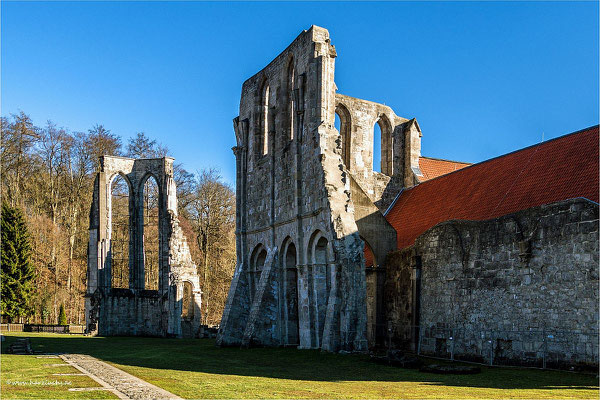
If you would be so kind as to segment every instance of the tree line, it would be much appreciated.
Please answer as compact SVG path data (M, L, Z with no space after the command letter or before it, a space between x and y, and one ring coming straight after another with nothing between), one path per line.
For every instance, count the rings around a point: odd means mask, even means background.
M35 323L58 323L63 316L62 307L68 323L85 323L84 298L86 283L89 214L92 198L94 177L98 169L100 155L109 155L143 158L171 156L169 149L140 131L124 144L121 137L98 123L85 132L72 132L49 121L43 126L36 126L27 114L21 112L0 118L0 155L1 159L0 194L3 204L3 224L17 225L15 217L6 210L11 209L20 214L24 221L31 262L31 288L18 296L22 306L17 313L3 300L1 314L9 319ZM235 265L235 194L214 168L191 173L180 163L174 167L180 221L186 235L193 259L198 267L203 294L202 305L202 319L205 324L219 324ZM4 263L9 252L2 244L2 296L9 292L8 278L10 263ZM13 222L5 222L4 214L11 217Z

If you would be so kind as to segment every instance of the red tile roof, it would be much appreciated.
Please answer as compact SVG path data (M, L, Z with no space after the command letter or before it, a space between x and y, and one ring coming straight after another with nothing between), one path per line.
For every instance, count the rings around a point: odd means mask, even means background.
M573 198L583 197L595 202L599 202L599 136L598 125L583 130L482 162L419 184L400 193L386 217L397 231L398 248L403 248L413 244L417 237L436 224L449 220L483 220L490 219L532 207Z
M469 163L461 162L439 159L427 157L419 157L419 167L424 176L419 176L419 180L422 182L450 173L468 166L473 164Z

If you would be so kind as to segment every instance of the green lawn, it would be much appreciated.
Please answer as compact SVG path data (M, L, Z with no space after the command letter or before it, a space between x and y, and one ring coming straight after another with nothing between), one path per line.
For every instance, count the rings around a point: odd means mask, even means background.
M4 354L4 351L13 340L15 336L8 336L2 345L1 370L1 399L51 399L55 398L66 399L87 399L91 398L104 399L117 399L115 395L106 391L82 392L67 390L71 388L88 388L101 387L98 383L86 376L57 376L52 374L81 373L59 358L37 358L31 355L20 355ZM64 366L49 366L52 364L64 364Z
M213 340L196 340L116 337L109 338L43 334L19 334L31 337L33 349L49 352L65 352L89 354L184 398L583 398L598 398L598 380L596 376L563 372L505 368L482 368L482 373L475 375L439 375L376 364L370 361L367 356L334 354L285 348L263 349L216 348ZM2 397L26 397L25 393L5 384L19 368L19 363L25 363L32 373L43 375L45 370L41 363L35 364L20 359L36 359L32 356L2 356ZM83 393L88 398L111 394L100 392ZM65 387L55 388L67 393ZM55 397L67 397L61 394Z

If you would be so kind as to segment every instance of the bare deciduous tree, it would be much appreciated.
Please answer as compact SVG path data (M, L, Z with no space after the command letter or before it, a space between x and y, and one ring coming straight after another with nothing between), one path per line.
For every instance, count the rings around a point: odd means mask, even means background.
M194 193L189 204L185 209L185 216L189 219L195 234L196 241L201 257L197 261L202 279L203 297L203 313L204 323L215 324L219 322L226 297L227 291L235 265L235 195L231 188L222 182L221 177L215 169L197 172Z
M96 125L86 132L71 133L49 122L42 128L35 127L29 116L22 112L0 119L1 138L0 145L1 168L0 185L0 196L23 209L31 234L33 260L36 271L36 291L33 301L35 312L33 322L57 323L60 305L64 304L69 323L84 323L84 299L86 279L89 213L95 173L101 155L123 155L121 137L112 133L102 125ZM221 179L214 169L193 174L186 171L181 164L176 164L174 170L182 228L188 237L197 239L190 241L190 249L202 277L204 323L219 324L235 265L235 204L234 193ZM141 132L127 143L126 155L134 157L162 157L168 155L169 150ZM145 200L148 220L157 217L156 207L157 189L149 186ZM158 238L148 228L149 240Z

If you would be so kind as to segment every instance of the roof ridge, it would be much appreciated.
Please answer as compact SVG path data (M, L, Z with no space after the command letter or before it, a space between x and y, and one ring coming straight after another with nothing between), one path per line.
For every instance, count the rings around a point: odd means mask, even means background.
M516 153L536 147L541 146L554 141L565 138L569 136L583 133L588 131L594 128L600 127L600 125L596 124L580 130L576 131L545 141L538 143L519 149L488 159L478 162L457 170L449 172L449 173L435 177L406 189L407 190L411 190L417 186L424 185L441 178L446 177L453 174L465 171L469 169L483 164L488 162L508 156Z
M433 157L423 156L419 156L419 158L423 158L432 160L448 162L464 164L472 165L473 163L460 161L445 159Z

